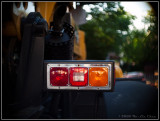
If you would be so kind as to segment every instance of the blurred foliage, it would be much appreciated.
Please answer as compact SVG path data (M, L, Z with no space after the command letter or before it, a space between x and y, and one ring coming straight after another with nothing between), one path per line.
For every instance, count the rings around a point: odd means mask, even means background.
M129 31L129 25L132 24L132 19L136 18L124 11L123 7L121 6L119 2L105 2L103 5L102 3L96 4L97 5L93 8L92 8L90 13L87 14L90 14L92 17L91 21L90 19L86 24L80 26L80 29L85 31L86 36L87 54L87 59L102 60L106 59L108 52L112 52L113 51L117 53L118 54L120 53L119 49L123 40L124 37L123 37L122 33L125 32ZM99 11L99 8L103 8L103 11Z
M120 4L120 2L103 2L105 3L100 3L96 4L94 8L91 8L91 12L87 14L92 16L91 20L87 21L87 23L80 26L80 29L85 31L87 52L87 59L98 60L105 60L109 52L114 52L118 55L123 54L121 58L125 64L126 65L132 65L132 64L136 65L134 69L140 70L143 71L145 65L149 63L153 63L158 66L158 22L152 11L148 11L148 15L144 18L143 23L144 21L147 25L149 23L150 25L147 31L143 29L138 31L135 27L132 31L129 28L129 26L134 24L132 22L136 17L126 12ZM130 71L134 71L133 70L129 70L128 68L124 68L124 70ZM102 10L99 9L104 9Z
M129 65L134 62L135 64L136 69L139 70L143 71L144 67L144 66L148 65L152 65L158 68L158 24L157 17L155 16L153 11L148 11L148 15L144 18L143 22L147 23L145 24L150 24L146 32L144 29L140 30L134 29L133 31L129 32L125 40L125 41L122 46L121 52L125 53L124 54L123 58L122 58L125 63ZM130 71L132 71L131 69Z
M156 63L154 64L158 65L158 17L153 14L155 13L151 10L152 11L148 11L148 15L144 18L144 22L146 23L150 23L150 25L147 31L148 31L149 34L148 35L145 39L145 57L144 59L151 63Z

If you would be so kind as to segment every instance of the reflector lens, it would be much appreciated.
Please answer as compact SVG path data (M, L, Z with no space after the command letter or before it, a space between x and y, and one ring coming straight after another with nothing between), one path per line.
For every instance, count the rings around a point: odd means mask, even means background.
M50 68L50 84L53 86L67 86L68 82L68 68L60 67L54 67Z
M70 70L70 82L71 86L87 86L88 84L88 68L82 67L71 67Z
M107 86L108 84L108 68L102 67L93 67L89 68L89 85L92 86Z

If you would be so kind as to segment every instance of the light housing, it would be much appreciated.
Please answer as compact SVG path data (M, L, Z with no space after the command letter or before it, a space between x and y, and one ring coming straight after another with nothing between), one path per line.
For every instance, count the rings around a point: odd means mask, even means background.
M44 71L46 86L48 90L97 90L108 91L112 91L114 87L114 61L84 61L62 60L45 60L44 63Z

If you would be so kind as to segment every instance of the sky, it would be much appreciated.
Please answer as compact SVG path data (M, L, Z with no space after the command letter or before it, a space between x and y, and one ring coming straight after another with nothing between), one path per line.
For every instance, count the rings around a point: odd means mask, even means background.
M145 15L146 16L147 15L147 11L150 10L151 10L151 8L148 3L144 2L121 2L121 5L124 6L124 10L132 14L133 15L134 15L138 18L134 20L134 24L137 29L143 29L144 27L147 28L147 25L142 22L141 22Z
M124 10L137 17L133 22L134 26L138 29L141 29L146 28L147 30L148 25L144 24L142 21L143 18L145 18L143 17L147 15L147 11L150 10L151 10L151 8L148 3L144 2L121 2L121 4L124 8ZM84 5L83 9L87 11L85 12L89 12L91 10L89 10L90 8L86 5ZM91 17L90 15L87 19L87 20L91 19ZM133 28L133 26L130 26L131 31Z

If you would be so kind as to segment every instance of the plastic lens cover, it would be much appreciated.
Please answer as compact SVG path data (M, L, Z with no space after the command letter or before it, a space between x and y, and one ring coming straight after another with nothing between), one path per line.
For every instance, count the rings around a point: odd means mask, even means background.
M44 67L47 69L45 69L47 84L47 89L58 90L56 89L63 90L112 90L114 85L114 61L46 61Z
M70 78L70 85L73 86L87 86L88 84L88 68L84 67L71 67L70 70L70 76L69 74Z
M50 70L50 84L53 86L67 86L68 82L68 68L58 67L51 67Z
M89 68L89 82L90 86L107 86L108 84L108 68L106 67L93 67Z

